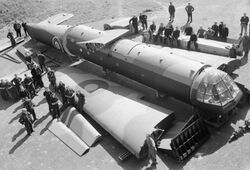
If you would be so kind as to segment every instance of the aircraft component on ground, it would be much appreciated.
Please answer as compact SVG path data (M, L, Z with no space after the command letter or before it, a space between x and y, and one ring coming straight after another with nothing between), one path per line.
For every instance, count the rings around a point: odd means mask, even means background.
M89 146L90 148L101 136L94 128L81 114L77 112L75 108L69 107L61 114L60 121L55 119L52 122L49 128L50 131L69 147L80 156L81 156L89 150Z
M200 116L197 115L199 114L194 114L184 126L178 133L175 132L173 137L172 130L170 129L175 128L173 125L173 127L169 129L162 138L160 143L159 150L168 154L180 161L184 161L187 157L199 148L210 136L210 134L204 122Z
M144 146L147 134L150 134L157 129L167 130L172 124L175 117L173 111L157 107L152 108L150 105L141 104L139 99L140 95L136 92L130 89L126 88L114 83L95 76L82 71L81 68L72 68L68 67L56 72L56 74L58 81L63 81L66 85L82 91L85 96L86 101L83 110L118 141L130 152L138 158L143 157L147 155L147 148Z

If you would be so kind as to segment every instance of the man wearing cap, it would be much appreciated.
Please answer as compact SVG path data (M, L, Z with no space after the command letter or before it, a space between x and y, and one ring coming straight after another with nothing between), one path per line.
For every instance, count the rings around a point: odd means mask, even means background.
M35 105L32 101L32 100L27 97L26 96L23 100L23 108L27 108L25 109L31 114L33 118L33 122L37 120L36 114L34 108Z
M244 29L244 34L247 33L247 28L249 20L248 15L247 17L246 13L244 13L240 20L241 24L240 23L241 27L241 31L240 35L242 35Z
M217 22L214 22L214 26L213 24L211 28L212 28L213 31L214 29L214 35L213 35L216 39L218 37L219 29L219 25L218 27Z
M56 91L57 91L56 78L54 70L51 70L51 68L48 68L47 76L50 83L54 89Z
M5 80L1 79L0 84L0 90L1 96L4 100L8 100L9 98L6 88L6 84Z
M22 78L17 76L17 74L14 74L14 77L11 81L17 89L20 94L20 88L22 80Z
M72 106L76 107L76 106L75 103L76 105L75 98L75 92L72 88L68 87L66 87L65 94L65 95L67 99L67 103Z
M60 116L60 111L59 106L58 99L55 94L56 93L52 93L51 99L52 111L53 112L52 115L53 119L61 117Z
M29 76L26 75L28 74L24 74L25 77L23 81L25 86L25 87L29 93L31 98L32 98L37 95L36 92L34 85L33 79Z
M48 89L50 88L46 87L44 93L43 94L45 97L49 107L49 112L52 112L52 103L51 105L52 92Z
M246 57L247 59L250 48L250 38L247 34L246 32L245 34L241 39L239 43L240 46L242 43L244 54L243 58L244 57Z
M168 10L169 8L170 20L168 21L172 21L170 22L174 21L175 13L175 6L171 3L173 2L170 2L169 6Z
M194 8L189 2L188 4L185 8L185 9L187 13L188 18L187 23L191 23L192 21L192 14L194 10Z
M77 106L78 107L76 107L79 112L82 113L83 111L83 107L85 103L85 95L79 90L77 90L76 95L78 99Z
M38 62L40 67L42 71L42 72L47 71L47 66L46 68L45 62L46 58L45 60L45 55L43 54L39 51L37 51Z
M200 26L199 31L198 29L197 34L198 38L205 38L205 36L206 30L202 28L204 27Z
M58 87L59 94L61 95L63 105L67 105L67 99L65 95L66 88L64 83L61 81L60 80Z
M19 123L20 123L25 126L26 130L28 135L30 136L32 132L34 132L32 125L32 120L29 112L24 108L23 107L19 121Z

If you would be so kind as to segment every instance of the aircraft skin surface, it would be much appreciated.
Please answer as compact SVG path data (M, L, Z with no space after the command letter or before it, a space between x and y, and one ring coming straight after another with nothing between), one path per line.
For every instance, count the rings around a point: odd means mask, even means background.
M183 101L191 104L209 113L211 117L219 117L233 109L242 97L242 93L230 76L223 72L208 65L176 55L167 55L163 50L152 47L145 44L132 41L133 40L122 39L115 42L111 39L117 39L126 33L123 29L104 31L100 31L89 27L83 26L42 25L28 24L27 29L30 36L35 39L58 49L70 55L76 55L82 57L87 60L110 70L121 74L132 79ZM116 31L116 37L112 31Z
M57 71L56 76L59 81L65 82L65 85L80 90L85 94L86 102L83 107L84 112L86 113L101 126L134 155L138 158L142 158L147 156L147 150L144 146L147 134L150 134L158 128L164 130L168 130L174 120L174 112L170 110L159 107L152 107L153 105L146 102L140 103L140 95L136 92L130 89L96 76L84 71L84 62L76 67L66 67ZM87 127L79 128L78 132L84 131ZM161 127L161 122L168 126ZM62 115L62 122L68 122L63 120L63 116ZM70 117L68 121L71 122Z

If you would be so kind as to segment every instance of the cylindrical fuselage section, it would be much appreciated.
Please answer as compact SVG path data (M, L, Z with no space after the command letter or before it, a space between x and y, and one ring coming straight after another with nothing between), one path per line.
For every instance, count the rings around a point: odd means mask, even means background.
M80 42L84 42L102 37L103 32L86 26L74 26L76 27L59 25L44 26L39 24L37 25L32 25L28 26L28 30L32 38L34 38L40 41L53 46L57 48L62 47L65 52L72 55L82 56L86 59L92 62L130 78L162 92L177 98L186 102L190 102L190 88L194 78L199 70L206 66L198 62L192 61L179 56L172 55L168 56L161 50L130 40L125 39L123 40L118 40L115 44L93 52L86 50L86 44L79 44ZM54 38L61 40L55 44Z
M208 96L206 92L203 99L199 98L197 90L192 90L194 82L197 84L197 88L200 88L199 84L206 79L197 79L202 71L205 75L213 71L208 69L211 66L176 55L165 53L163 50L144 44L125 39L119 40L112 44L106 44L106 38L112 36L112 32L101 31L85 26L76 26L46 25L39 24L37 25L28 25L28 30L31 37L56 48L70 55L76 55L84 58L89 61L108 69L121 74L136 81L146 85L166 94L192 104L202 106L203 109L208 110L211 108L215 110L221 109L222 114L228 108L222 109L222 105L231 108L235 106L241 96L240 91L233 85L227 85L232 90L224 95L233 94L232 97L227 98L221 93L220 97L222 102L218 102L213 99L209 100L204 98ZM219 74L217 74L216 68L213 72L216 77L226 77ZM215 86L215 91L210 98L216 96L217 92L217 86ZM203 105L196 101L198 98ZM100 49L100 44L106 46L101 48ZM228 106L223 102L229 102ZM203 72L205 70L209 70L207 72ZM231 81L225 81L232 83Z

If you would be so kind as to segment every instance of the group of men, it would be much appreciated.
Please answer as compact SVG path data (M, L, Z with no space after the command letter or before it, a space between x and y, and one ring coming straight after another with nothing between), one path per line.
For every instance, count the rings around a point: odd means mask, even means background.
M161 23L157 31L156 30L156 26L154 21L153 21L149 28L148 33L149 31L149 41L152 42L160 42L162 44L170 44L168 45L173 46L174 43L177 43L177 46L179 46L179 42L178 39L180 35L180 31L178 27L177 27L174 29L171 22L169 22L165 27L163 23Z
M148 28L147 19L147 15L146 15L142 13L140 13L139 17L139 21L137 16L133 16L129 21L130 26L131 25L133 30L131 31L134 32L136 34L140 33L139 32L139 28L138 30L139 24L140 22L142 29L143 30L147 30Z
M14 78L11 80L4 79L0 80L0 91L1 97L5 100L11 100L25 98L27 97L31 99L35 96L37 95L37 91L44 87L44 84L42 79L42 75L43 71L38 65L34 64L34 63L30 56L26 56L26 64L27 64L30 71L30 75L26 74L24 74L24 79L23 79L16 74L14 74ZM28 61L30 63L28 64L27 63Z
M21 29L22 27L25 34L26 37L28 35L27 32L26 22L22 22L21 24L15 20L14 25L13 23L13 27L16 33L16 37L21 37Z
M194 10L194 7L190 4L192 3L188 3L188 4L185 8L185 10L187 14L188 20L187 18L187 23L192 23L192 14ZM174 21L175 13L175 7L172 2L170 2L168 10L169 12L170 17L169 21L172 22Z
M201 25L200 28L198 29L197 36L200 38L212 39L219 40L226 42L227 40L227 38L229 34L229 30L227 26L221 21L219 25L215 21L214 24L213 23L212 27L208 27L208 30L205 30Z
M64 83L61 80L57 86L55 72L49 68L47 70L47 76L51 86L52 86L53 91L46 87L43 93L44 97L45 97L49 107L49 111L51 114L53 119L59 118L61 114L61 110L63 110L67 107L70 106L74 107L79 111L77 112L83 113L83 106L85 103L85 95L80 91L79 90L75 92L72 88L68 87L66 87ZM30 134L34 131L32 125L37 119L37 118L34 107L35 107L34 103L32 102L32 98L27 97L23 97L23 108L21 116L19 120L20 123L24 125L27 131L28 135L32 135ZM56 94L57 92L60 96L63 104L62 109L60 109L59 104L59 99Z
M21 29L22 27L25 34L25 36L28 36L27 32L27 28L26 24L27 24L26 22L22 22L21 24L16 21L15 21L13 25L13 29L14 29L16 33L16 37L19 37L23 36L21 34ZM7 38L10 39L12 47L14 48L16 46L16 42L13 34L11 30L9 29L8 28Z
M16 100L27 97L30 98L32 98L37 95L37 92L35 87L34 82L38 81L41 88L43 85L43 83L41 79L35 79L30 76L29 76L26 74L24 74L24 79L23 79L15 74L13 79L10 81L6 79L4 81L3 78L0 82L0 89L1 97L5 100ZM36 69L35 67L34 69Z

